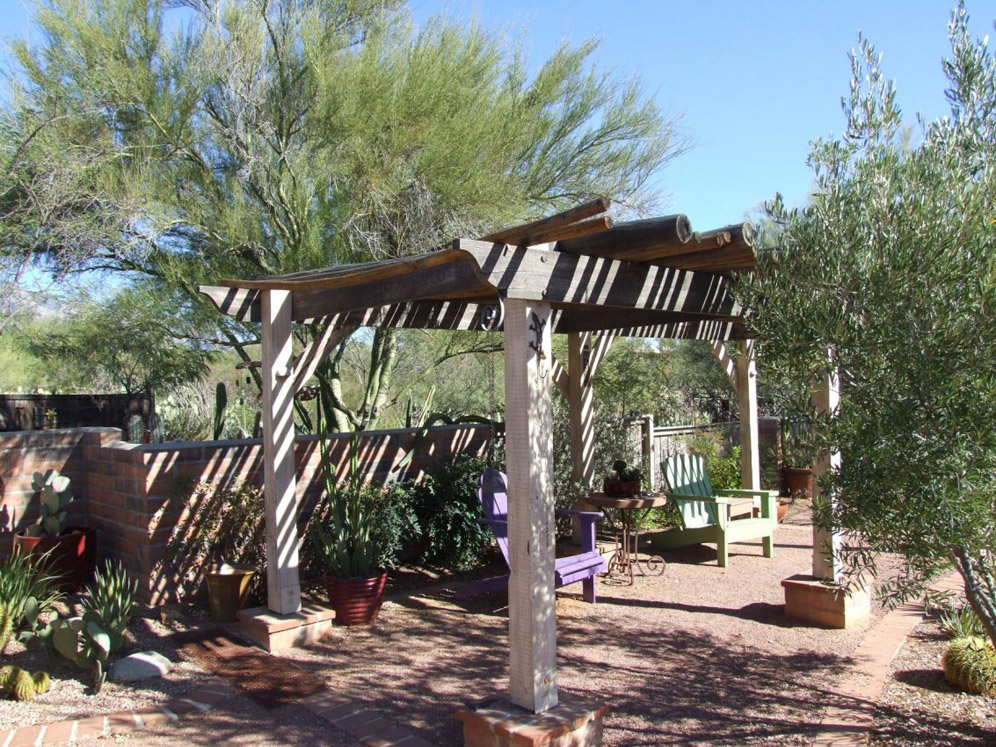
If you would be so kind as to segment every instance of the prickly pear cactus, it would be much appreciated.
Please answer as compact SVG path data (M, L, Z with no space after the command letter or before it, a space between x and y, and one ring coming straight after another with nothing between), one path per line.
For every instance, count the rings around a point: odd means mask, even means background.
M942 666L946 679L957 687L970 693L992 695L996 694L996 651L988 639L977 637L964 637L953 640L945 650L942 659Z
M48 673L40 671L33 675L17 667L8 666L0 668L0 686L5 692L16 700L21 701L30 700L36 696L46 693L50 687L50 678Z
M32 480L32 488L38 492L41 505L41 527L43 533L54 536L60 534L65 528L68 505L76 499L69 489L70 479L53 469L43 472L34 472Z

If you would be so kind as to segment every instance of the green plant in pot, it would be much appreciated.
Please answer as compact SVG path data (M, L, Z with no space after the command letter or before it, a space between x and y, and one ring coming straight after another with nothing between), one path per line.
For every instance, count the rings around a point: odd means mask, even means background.
M638 495L642 488L642 471L634 466L629 466L624 459L618 459L613 463L611 471L603 479L603 492L606 496L615 497L621 497Z
M781 476L781 495L793 498L812 498L814 494L813 462L817 452L812 421L808 416L798 413L786 414L782 417L780 424L779 469Z
M35 471L32 480L32 488L38 495L40 506L39 522L14 535L14 546L24 553L48 554L51 573L59 577L57 587L63 591L75 594L92 576L96 557L96 534L95 529L68 525L68 508L76 499L70 489L70 479L53 468L42 473Z
M380 610L388 572L378 564L379 556L375 532L376 506L369 489L363 485L359 470L356 439L351 440L349 457L350 473L343 487L339 485L328 439L323 435L320 441L321 459L326 489L323 503L311 521L309 532L313 546L325 573L325 583L337 621L345 625L371 624Z

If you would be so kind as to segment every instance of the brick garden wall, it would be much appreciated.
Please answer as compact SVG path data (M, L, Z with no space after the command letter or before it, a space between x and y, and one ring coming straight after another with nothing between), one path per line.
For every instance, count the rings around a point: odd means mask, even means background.
M79 499L74 505L74 521L98 528L100 557L119 558L139 581L144 600L157 605L175 598L178 580L164 566L165 548L178 523L195 520L198 508L191 496L196 483L206 482L219 487L232 487L241 482L262 484L262 445L260 439L191 443L131 444L120 441L120 430L112 428L87 428L67 430L37 431L0 434L0 553L9 552L12 534L37 520L37 503L30 484L33 471L54 468L70 477L73 491ZM460 453L484 453L490 427L473 425L434 427L419 437L417 430L371 431L357 439L360 472L369 480L384 481L403 455L414 448L414 457L394 478L415 478L437 463ZM298 495L306 512L324 489L316 436L301 436L295 442ZM341 480L348 472L350 435L331 436L333 457Z

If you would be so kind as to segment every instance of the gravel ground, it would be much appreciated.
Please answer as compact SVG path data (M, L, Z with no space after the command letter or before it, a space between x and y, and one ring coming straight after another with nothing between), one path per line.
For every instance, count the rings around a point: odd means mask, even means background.
M559 688L610 703L605 745L742 744L809 745L826 706L847 704L848 695L837 691L842 671L872 621L847 631L823 630L785 620L780 579L810 568L812 533L806 506L796 506L776 535L776 558L762 558L760 542L734 545L729 569L715 566L715 549L699 546L667 553L668 568L662 577L638 577L634 586L599 580L597 606L586 605L572 589L558 592ZM377 624L371 629L337 629L322 643L284 655L325 678L331 691L351 697L398 720L435 746L463 744L454 708L503 689L507 676L507 609L501 593L457 602L452 596L457 584L444 581L387 600ZM897 681L888 687L878 718L880 744L983 744L993 727L993 701L959 694L929 675L938 666L941 643L928 628L905 646L896 662ZM296 706L267 712L237 694L222 710L117 740L146 745L219 744L356 744L344 735ZM80 672L58 671L52 692L26 705L0 699L0 728L79 717L168 700L203 683L205 674L194 665L182 662L166 680L140 688L109 683L98 696L88 695L88 677ZM154 648L177 660L165 635L181 625L148 617L139 624L137 648ZM29 654L12 648L12 664ZM873 620L883 613L876 605Z

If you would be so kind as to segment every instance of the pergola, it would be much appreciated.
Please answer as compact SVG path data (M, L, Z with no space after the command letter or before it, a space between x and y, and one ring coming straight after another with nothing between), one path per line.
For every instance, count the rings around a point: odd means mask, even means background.
M741 416L742 472L744 488L759 489L755 363L749 333L729 289L729 274L754 268L755 254L743 223L696 235L683 214L614 225L606 213L608 200L598 199L554 216L476 239L456 239L447 247L428 254L251 280L233 280L201 289L224 314L262 324L264 455L269 609L283 615L300 609L292 399L334 347L359 326L470 330L500 328L504 331L509 540L511 575L509 585L510 695L512 703L537 713L557 705L554 563L552 383L568 396L575 478L589 484L593 474L592 375L616 336L708 340L739 394ZM312 344L296 358L292 354L291 326L294 322L319 325ZM553 333L568 335L568 361L556 361L550 345Z

